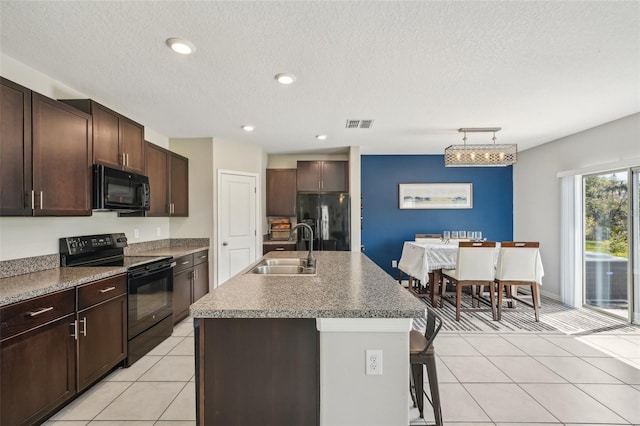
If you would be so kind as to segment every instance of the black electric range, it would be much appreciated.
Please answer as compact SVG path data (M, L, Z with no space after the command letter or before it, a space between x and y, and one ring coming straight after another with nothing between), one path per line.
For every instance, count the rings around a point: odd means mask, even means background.
M59 241L61 266L72 267L123 266L127 268L128 353L125 366L131 365L172 333L173 327L173 268L175 264L171 256L124 256L124 249L127 245L127 239L124 233L115 233L61 238Z

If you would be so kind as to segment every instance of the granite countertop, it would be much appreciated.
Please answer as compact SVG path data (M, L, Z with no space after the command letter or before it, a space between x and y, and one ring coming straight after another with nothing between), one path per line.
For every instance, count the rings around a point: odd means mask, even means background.
M80 267L59 267L59 254L53 254L0 262L2 266L3 278L0 278L0 306L22 301L32 298L123 273L126 273L126 268L122 266ZM130 245L125 251L125 256L167 256L178 257L209 249L209 240L201 238L191 238L187 239L161 240ZM158 248L157 244L164 244Z
M208 250L210 246L171 246L169 247L165 247L153 249L151 250L141 251L130 254L130 256L167 256L178 257L195 253L204 250Z
M255 264L242 271L192 305L190 309L191 315L196 318L405 318L424 317L427 306L417 299L361 252L316 252L317 274L313 276L275 276L246 274ZM264 258L293 257L306 257L307 252L270 252Z
M28 299L66 289L97 280L117 275L126 273L126 267L110 266L103 266L101 267L62 267L24 274L0 279L0 306L4 306L11 303L23 301Z

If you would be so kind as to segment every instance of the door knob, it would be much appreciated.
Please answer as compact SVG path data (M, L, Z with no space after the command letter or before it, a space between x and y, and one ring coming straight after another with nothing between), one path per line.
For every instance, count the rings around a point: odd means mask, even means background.
M222 245L224 246L228 246L228 243L227 242L223 242Z

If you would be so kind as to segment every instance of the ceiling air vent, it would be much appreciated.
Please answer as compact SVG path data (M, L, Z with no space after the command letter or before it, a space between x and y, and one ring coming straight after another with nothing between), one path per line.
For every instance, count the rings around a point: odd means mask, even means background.
M372 127L374 120L347 120L346 122L346 126L344 126L348 129L355 129L360 128L367 129Z

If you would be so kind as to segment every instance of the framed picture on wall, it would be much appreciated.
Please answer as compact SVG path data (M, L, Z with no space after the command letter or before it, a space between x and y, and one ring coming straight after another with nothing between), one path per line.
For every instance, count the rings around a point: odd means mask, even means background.
M400 209L471 209L473 205L472 200L472 183L408 183L406 184L399 184L399 205Z

